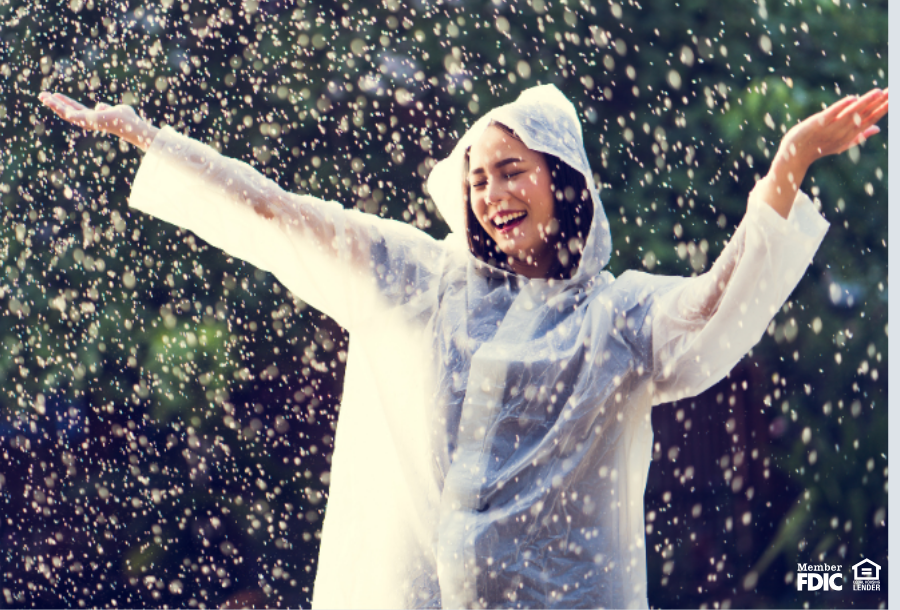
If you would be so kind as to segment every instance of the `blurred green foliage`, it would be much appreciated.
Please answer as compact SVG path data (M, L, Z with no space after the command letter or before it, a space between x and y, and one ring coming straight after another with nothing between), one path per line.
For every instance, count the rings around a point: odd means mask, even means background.
M348 337L336 325L288 294L268 275L212 249L187 233L127 209L128 191L141 157L127 145L68 128L36 103L40 90L60 90L80 100L130 103L155 124L168 124L255 166L282 186L414 224L440 238L447 233L422 184L431 167L481 113L537 83L555 83L576 103L614 236L613 272L635 267L676 275L706 270L742 217L747 196L789 126L843 95L887 85L887 1L790 0L771 2L529 0L525 1L239 2L0 1L0 271L0 450L2 606L290 606L309 604ZM852 564L864 556L887 565L887 139L884 133L850 154L818 162L804 184L833 225L810 270L761 343L728 379L695 400L655 410L657 445L647 493L650 604L657 606L875 606L886 601L886 578L882 594L797 592L792 580L796 561Z

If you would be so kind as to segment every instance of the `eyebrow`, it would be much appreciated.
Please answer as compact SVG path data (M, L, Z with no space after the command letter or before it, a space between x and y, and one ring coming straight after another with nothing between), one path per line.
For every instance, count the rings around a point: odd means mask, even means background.
M494 168L501 168L512 163L522 162L522 158L506 158L494 164ZM487 172L482 168L478 168L469 172L473 175L478 174L483 174Z

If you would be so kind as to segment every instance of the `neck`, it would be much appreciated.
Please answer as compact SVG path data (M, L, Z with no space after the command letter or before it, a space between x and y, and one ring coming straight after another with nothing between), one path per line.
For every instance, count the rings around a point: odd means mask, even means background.
M530 279L548 279L548 276L553 266L553 259L548 256L538 260L530 261L511 256L506 260L510 270L517 274Z

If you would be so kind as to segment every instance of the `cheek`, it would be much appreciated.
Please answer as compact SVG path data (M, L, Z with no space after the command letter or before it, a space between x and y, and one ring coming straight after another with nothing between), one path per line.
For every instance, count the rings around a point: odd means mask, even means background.
M535 212L542 218L548 219L554 217L554 198L550 182L549 179L538 180L537 184L531 185L530 194L530 201Z
M486 209L483 198L476 195L470 195L470 200L473 213L480 224L485 227L486 223L485 219Z

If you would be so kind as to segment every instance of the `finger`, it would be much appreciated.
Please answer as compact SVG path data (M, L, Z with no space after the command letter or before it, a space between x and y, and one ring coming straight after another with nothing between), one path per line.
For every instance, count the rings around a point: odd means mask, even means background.
M857 146L862 144L869 138L881 132L880 128L876 126L872 126L867 129L862 133L857 136L852 142L851 146Z
M83 105L75 101L65 97L61 98L58 97L53 100L58 104L59 107L72 110L73 111L80 111L86 109Z
M885 116L888 112L889 103L886 98L882 103L876 106L871 110L866 118L871 119L876 122Z
M876 126L871 126L862 134L864 138L868 138L881 132L880 127Z
M44 91L39 94L38 98L40 102L48 106L48 107L53 105L57 103L55 97L50 92Z
M63 94L58 92L52 92L47 98L59 103L72 102L71 98L69 98Z
M42 102L53 112L61 118L67 121L72 122L77 119L77 114L78 110L65 104L60 100L51 96L47 96L42 99Z
M881 109L877 111L872 113L868 116L861 123L859 127L860 130L864 130L878 123L887 113L887 108L886 106Z
M877 121L881 116L873 114L874 110L872 107L862 108L854 105L844 110L834 121L835 127L841 128L855 132L860 132L866 129Z
M61 104L77 110L85 110L87 109L84 105L69 97L61 93L55 93L52 97L56 100Z
M826 119L836 118L838 116L859 99L858 96L848 96L824 109L820 114Z
M43 102L46 106L56 114L64 118L67 114L72 112L71 108L61 103L60 101L53 98L46 98Z
M882 93L880 89L874 89L861 97L858 97L854 102L844 107L836 116L837 119L851 117L855 114L861 114L871 105L881 99Z
M880 91L878 95L871 96L865 104L861 105L861 113L865 116L878 109L886 103L888 99L888 94L884 91Z
M857 128L864 130L881 120L888 112L888 101L882 101L881 103L875 104L866 110L865 113L861 114L857 125ZM856 122L856 117L854 117L854 122Z
M832 124L840 119L843 113L851 106L859 100L858 96L852 95L844 98L830 105L812 117L816 118L819 125L823 127Z
M843 118L854 113L862 111L878 99L881 94L881 90L873 90L862 96L856 98L855 102L842 109L837 118Z
M61 101L56 99L52 97L48 97L42 100L45 105L52 110L57 113L61 112L69 106L64 105Z

